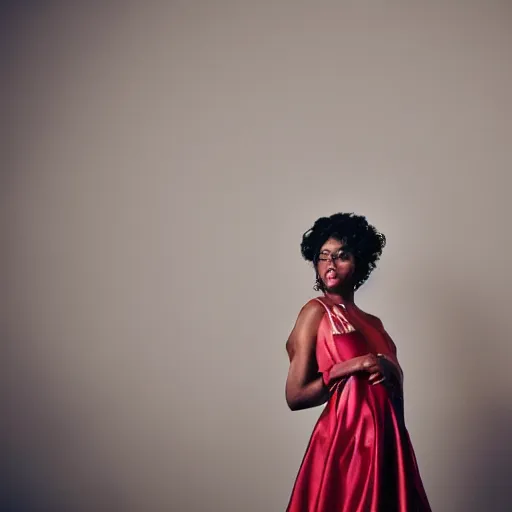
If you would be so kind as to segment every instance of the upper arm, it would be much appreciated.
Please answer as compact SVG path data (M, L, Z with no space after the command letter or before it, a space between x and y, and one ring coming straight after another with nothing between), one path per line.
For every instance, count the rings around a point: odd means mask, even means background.
M286 344L290 365L287 381L287 389L292 388L296 388L305 385L318 376L318 368L316 358L316 340L318 328L325 312L324 307L317 301L314 300L309 302L301 309L293 329Z

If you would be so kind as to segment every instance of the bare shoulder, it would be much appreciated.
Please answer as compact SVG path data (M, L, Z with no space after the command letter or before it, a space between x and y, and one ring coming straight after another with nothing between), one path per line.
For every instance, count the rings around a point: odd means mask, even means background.
M312 329L316 330L319 324L325 313L325 307L319 301L315 299L311 299L302 307L298 315L295 325L294 330L308 330Z
M325 313L325 308L320 302L314 299L311 299L301 308L294 326L287 341L286 346L288 352L290 356L294 353L296 348L300 346L305 347L310 347L314 345L318 329L321 321Z
M316 299L311 299L302 307L299 313L299 317L302 316L317 316L321 314L322 316L325 312L325 306Z

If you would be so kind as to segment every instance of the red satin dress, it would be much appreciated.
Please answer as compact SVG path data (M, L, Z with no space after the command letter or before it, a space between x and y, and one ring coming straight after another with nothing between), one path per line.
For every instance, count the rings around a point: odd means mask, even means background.
M367 374L357 374L336 382L331 389L330 397L315 426L294 485L287 512L432 512L421 480L414 452L404 421L403 400L401 383L394 381L373 385L369 383ZM325 297L315 299L322 303L326 310L318 330L316 353L319 369L327 383L328 372L334 364L371 352L384 354L397 364L394 345L379 319L363 312L355 304L331 305Z

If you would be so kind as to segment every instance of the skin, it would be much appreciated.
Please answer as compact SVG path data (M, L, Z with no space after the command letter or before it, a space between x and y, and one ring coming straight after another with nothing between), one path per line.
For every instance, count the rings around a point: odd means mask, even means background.
M325 312L324 307L313 299L302 308L286 344L290 363L285 392L287 403L291 410L298 410L317 406L326 402L329 397L329 389L336 380L360 373L369 373L369 382L373 385L379 384L393 373L402 380L399 368L383 356L370 353L334 365L330 372L328 386L326 386L318 369L316 358L316 337L319 325ZM330 237L320 249L320 256L328 259L325 261L319 260L316 269L318 275L322 281L326 298L334 304L353 303L354 297L354 284L355 263L353 255L349 253L342 253L343 243L336 239ZM338 258L332 258L332 254L341 256Z

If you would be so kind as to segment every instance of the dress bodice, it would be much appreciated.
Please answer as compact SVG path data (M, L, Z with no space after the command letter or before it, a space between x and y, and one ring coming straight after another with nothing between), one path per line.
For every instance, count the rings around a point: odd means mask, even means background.
M315 299L322 304L325 309L325 314L319 326L317 337L316 353L319 369L322 373L329 370L336 363L369 353L382 354L395 359L392 341L378 318L362 311L354 303L342 304L332 304L322 296Z

